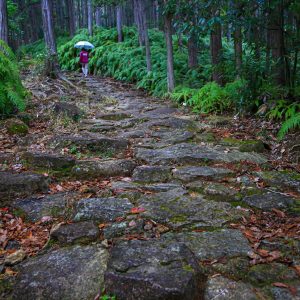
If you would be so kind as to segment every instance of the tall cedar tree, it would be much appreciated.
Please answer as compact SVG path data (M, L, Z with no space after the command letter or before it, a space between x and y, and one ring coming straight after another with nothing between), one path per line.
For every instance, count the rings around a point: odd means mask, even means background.
M7 11L6 0L0 0L0 39L5 41L7 44L8 40L8 30L7 15Z

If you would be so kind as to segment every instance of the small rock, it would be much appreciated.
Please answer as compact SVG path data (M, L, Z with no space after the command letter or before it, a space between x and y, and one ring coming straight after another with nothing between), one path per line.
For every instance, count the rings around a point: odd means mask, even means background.
M62 114L67 116L71 118L75 121L78 121L84 114L85 113L74 104L63 102L56 102L54 106L54 112L58 114Z
M5 258L4 264L10 266L11 266L15 265L19 263L25 259L26 255L25 251L21 249L20 249L9 255Z
M148 231L152 230L153 226L151 223L147 223L144 227L145 232L146 231Z

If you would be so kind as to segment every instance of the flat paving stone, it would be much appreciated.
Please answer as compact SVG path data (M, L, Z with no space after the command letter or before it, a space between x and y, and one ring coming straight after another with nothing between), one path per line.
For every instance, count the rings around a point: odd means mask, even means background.
M26 152L22 157L26 162L28 164L33 167L37 168L50 169L61 171L66 171L64 170L71 169L75 164L75 159L72 157L65 156L61 155L46 153L40 153Z
M229 169L208 167L204 166L205 167L186 167L178 168L173 170L173 174L174 178L178 179L185 182L189 182L194 181L198 179L212 179L216 180L221 179L228 176L233 175L233 171Z
M243 202L250 206L258 208L263 210L270 211L272 210L272 208L287 210L289 208L293 207L296 203L294 198L280 194L276 193L269 192L267 193L248 196L243 199Z
M0 205L5 205L7 201L13 201L16 197L27 196L37 193L42 192L47 192L50 181L49 177L44 176L44 175L26 172L24 173L0 172Z
M12 204L14 208L22 211L30 221L36 222L45 216L51 216L56 217L64 215L66 207L68 200L72 200L74 194L59 193L52 195L48 195L41 197L30 197L25 199L17 200Z
M27 260L18 265L18 274L14 288L13 295L13 299L30 299L41 300L45 299L54 300L60 299L73 300L93 300L104 286L103 281L108 259L108 251L96 245L90 246L76 246L58 249L45 254Z
M106 153L107 151L111 151L114 153L119 153L124 151L128 148L129 144L126 139L118 138L112 138L105 136L98 135L90 136L80 136L62 135L54 138L52 145L60 147L75 146L79 148L77 149L84 150L88 150L92 152L99 152Z
M172 178L171 168L170 167L162 166L139 166L134 170L133 175L133 180L138 182L151 183L159 182L162 183L171 180Z
M188 227L196 228L219 227L224 226L227 222L237 220L241 217L242 213L241 210L234 208L228 203L211 201L207 200L200 196L194 198L190 197L184 189L174 189L167 192L155 194L148 197L141 197L138 201L139 205L145 209L143 215L158 222L165 224L173 228Z
M92 160L78 161L72 170L72 175L78 178L85 179L95 178L100 177L111 177L122 176L124 177L131 176L133 172L137 165L133 160L118 159L114 160Z
M91 220L101 222L110 222L114 221L117 217L124 217L128 213L133 206L128 199L124 198L115 198L112 197L108 198L95 198L83 199L78 202L76 206L76 211L75 215L74 220L75 221Z
M212 148L208 148L207 146L200 146L193 144L181 143L183 144L178 144L161 149L156 149L154 150L150 149L138 148L136 151L136 158L149 164L156 164L165 165L180 164L178 165L187 164L197 164L210 161L214 162L218 161L225 162L234 162L247 161L255 163L262 164L267 162L266 158L260 154L254 153L247 153L236 151L226 153L223 151Z
M229 229L223 229L210 232L191 232L173 233L169 233L164 236L167 240L176 240L180 242L184 243L189 247L199 260L203 260L216 259L223 257L227 257L227 258L243 256L246 257L252 250L247 240L239 230Z
M106 291L111 294L116 295L117 299L142 299L161 299L184 300L203 299L206 277L201 271L193 254L184 244L152 240L146 241L137 241L122 242L116 245L112 250L111 255L105 275L105 281Z

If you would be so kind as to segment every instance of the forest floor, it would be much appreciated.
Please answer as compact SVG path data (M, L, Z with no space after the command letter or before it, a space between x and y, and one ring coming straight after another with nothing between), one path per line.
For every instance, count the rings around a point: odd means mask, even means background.
M300 299L300 180L299 169L293 147L275 141L273 124L255 119L196 115L165 100L153 98L127 84L92 76L85 79L79 74L67 72L66 77L76 86L71 86L60 80L38 78L30 70L23 77L24 84L33 94L27 111L15 119L2 122L0 128L0 195L2 203L0 229L0 299L98 299L105 294L116 295L118 299L252 299ZM29 125L29 132L20 119ZM19 130L24 134L10 134Z

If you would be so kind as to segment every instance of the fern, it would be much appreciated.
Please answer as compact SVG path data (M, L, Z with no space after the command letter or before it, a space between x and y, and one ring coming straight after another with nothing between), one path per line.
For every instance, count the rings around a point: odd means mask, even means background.
M3 42L5 41L0 40L0 113L3 115L10 114L16 110L23 111L25 108L25 90L21 82L19 73L18 66L16 59L13 53L9 47Z
M286 120L282 125L280 131L279 129L278 137L281 141L287 133L291 130L293 129L300 128L300 113L298 112Z

